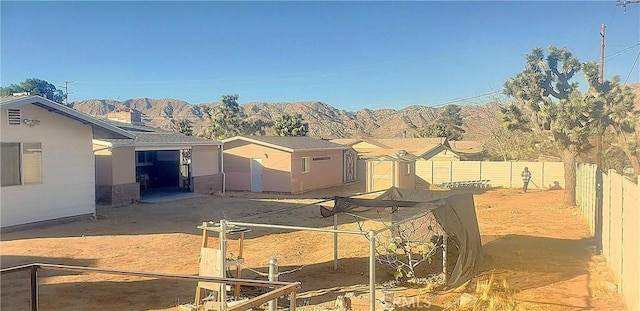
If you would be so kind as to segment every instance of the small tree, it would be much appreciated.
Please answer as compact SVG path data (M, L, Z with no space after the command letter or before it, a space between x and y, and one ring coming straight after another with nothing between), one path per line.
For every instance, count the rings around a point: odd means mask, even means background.
M62 91L57 89L54 85L44 80L35 78L29 78L19 84L12 84L7 87L0 88L0 92L2 96L10 96L14 93L28 92L32 95L39 95L56 102L61 104L64 102L65 96Z
M309 124L304 121L302 115L298 113L294 114L285 113L277 117L274 122L273 127L274 131L277 136L306 136L308 132L309 128Z
M418 137L446 137L450 140L461 140L466 130L462 129L463 120L460 114L461 108L456 105L447 105L437 118L422 131L418 133Z
M181 133L188 136L193 136L192 122L190 120L186 119L172 119L171 122L170 126L171 130Z

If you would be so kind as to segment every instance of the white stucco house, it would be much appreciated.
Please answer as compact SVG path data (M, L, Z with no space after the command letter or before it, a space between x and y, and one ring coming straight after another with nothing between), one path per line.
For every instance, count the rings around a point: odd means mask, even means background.
M115 139L134 139L135 135L72 109L39 96L20 96L4 97L0 99L1 115L1 156L0 225L2 229L44 221L95 214L95 161L92 142L94 138Z

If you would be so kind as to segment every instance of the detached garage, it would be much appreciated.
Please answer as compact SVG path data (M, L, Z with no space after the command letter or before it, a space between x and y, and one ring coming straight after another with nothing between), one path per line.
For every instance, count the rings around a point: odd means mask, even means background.
M2 185L0 189L1 205L0 227L6 228L44 221L95 214L94 192L95 188L94 159L91 140L95 137L103 139L130 139L134 136L123 130L57 103L38 96L2 97L1 104L1 155Z
M96 167L96 199L99 203L111 205L125 205L137 201L146 194L185 192L192 192L211 194L223 191L222 154L222 142L149 127L139 124L133 116L125 120L109 121L113 125L135 136L134 140L110 139L94 139L94 148ZM132 115L137 111L130 111Z

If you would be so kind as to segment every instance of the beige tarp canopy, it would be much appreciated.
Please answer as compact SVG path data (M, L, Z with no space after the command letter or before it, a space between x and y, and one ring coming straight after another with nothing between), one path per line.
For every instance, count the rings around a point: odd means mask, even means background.
M448 279L447 285L454 287L458 286L471 279L478 270L482 253L482 246L472 194L453 191L410 190L391 187L375 199L369 199L342 197L335 197L335 203L333 209L321 208L322 217L329 217L335 214L346 213L356 214L373 209L397 208L405 218L407 213L415 215L430 211L444 231L458 245L458 257L454 267Z

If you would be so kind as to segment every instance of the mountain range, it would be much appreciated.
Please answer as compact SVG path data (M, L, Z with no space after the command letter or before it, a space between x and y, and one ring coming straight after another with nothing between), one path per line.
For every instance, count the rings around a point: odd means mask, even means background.
M242 111L249 119L259 119L263 121L272 121L278 116L285 113L300 113L305 121L309 123L309 136L323 138L371 137L382 138L411 137L437 117L441 109L415 105L398 110L392 109L362 109L354 112L336 108L326 103L318 101L300 101L302 102L276 103L255 102L239 105ZM140 98L121 101L105 99L100 100L96 99L77 101L71 103L74 109L96 117L105 118L108 112L127 108L137 110L142 113L142 120L145 125L162 128L169 128L172 119L189 119L193 125L194 133L200 132L209 122L208 118L203 112L202 107L207 106L214 108L220 103L205 103L194 105L182 100L172 99L160 99ZM467 131L466 138L475 139L476 133L475 129L487 123L485 119L494 118L498 112L498 105L494 103L488 103L483 105L473 106L461 106L461 113L464 123L463 128Z
M253 102L240 105L242 111L249 119L259 119L263 121L272 121L279 115L286 113L300 113L305 121L309 123L309 136L321 138L340 138L363 137L388 138L411 137L436 118L442 109L418 105L410 106L400 109L361 109L353 112L339 109L320 101L301 101L299 102L277 103ZM204 105L214 108L220 103L212 102L193 105L183 100L138 98L121 101L106 99L95 99L72 102L73 108L90 115L103 118L111 111L128 108L140 111L144 125L168 129L173 119L187 119L192 122L194 133L199 133L209 122L208 118L203 112ZM491 128L499 125L499 105L493 101L479 105L461 105L461 114L465 131L464 139L484 141L490 139L487 135ZM630 85L636 95L636 108L640 111L640 84Z

